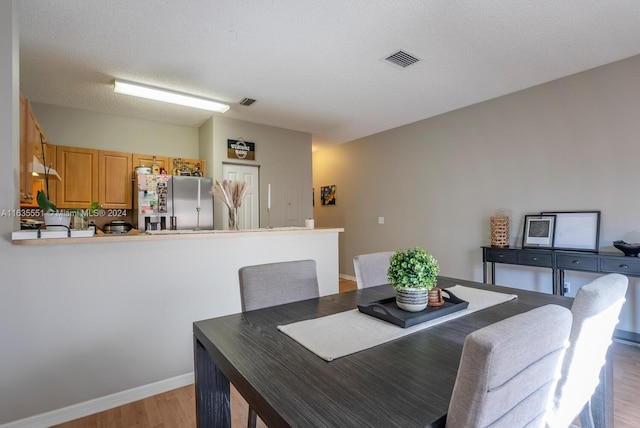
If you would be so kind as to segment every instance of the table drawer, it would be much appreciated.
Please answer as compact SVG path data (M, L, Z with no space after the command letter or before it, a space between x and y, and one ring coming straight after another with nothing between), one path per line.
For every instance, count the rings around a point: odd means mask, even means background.
M598 269L597 258L583 255L556 254L556 267L559 269L573 270L588 271L597 271Z
M634 257L625 257L623 258L618 258L614 259L602 258L601 261L601 272L609 272L633 275L640 275L640 260L638 260Z
M486 254L486 258L488 262L503 263L507 263L511 264L517 262L517 252L513 251L496 249L487 249Z
M552 268L552 253L534 252L518 252L518 264L523 265L535 266Z

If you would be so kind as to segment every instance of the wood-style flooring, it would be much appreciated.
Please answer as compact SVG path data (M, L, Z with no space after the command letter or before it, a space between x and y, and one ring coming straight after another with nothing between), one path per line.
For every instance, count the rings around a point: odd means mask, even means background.
M73 421L56 426L56 428L189 428L196 426L195 413L195 393L193 385L187 386ZM640 347L615 342L613 346L614 366L614 408L615 428L640 428L640 362ZM231 390L232 428L246 428L248 411L247 404L232 386ZM340 292L356 289L355 282L340 279ZM263 422L258 419L258 428L266 428Z

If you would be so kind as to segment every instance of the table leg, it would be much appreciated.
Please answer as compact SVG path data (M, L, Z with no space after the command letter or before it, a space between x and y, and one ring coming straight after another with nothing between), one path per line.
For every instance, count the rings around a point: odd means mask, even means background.
M553 294L554 294L562 296L564 295L564 282L565 274L563 269L558 269L554 278L553 283Z
M491 284L494 285L495 285L495 263L493 262L491 262Z
M483 283L487 284L487 262L483 262Z
M194 358L195 382L196 404L196 419L198 428L231 428L230 390L230 383L224 375L217 367L202 344L194 337Z

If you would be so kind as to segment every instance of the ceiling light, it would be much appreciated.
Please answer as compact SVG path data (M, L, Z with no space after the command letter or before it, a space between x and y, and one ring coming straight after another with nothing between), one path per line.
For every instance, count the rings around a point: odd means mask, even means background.
M229 105L224 104L211 100L190 95L175 92L163 89L115 79L114 92L126 94L154 100L192 107L220 113L223 113L230 109Z

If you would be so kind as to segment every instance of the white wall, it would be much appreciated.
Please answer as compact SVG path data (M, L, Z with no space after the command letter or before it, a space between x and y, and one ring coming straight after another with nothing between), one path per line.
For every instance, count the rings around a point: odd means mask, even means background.
M259 166L260 182L260 227L267 227L267 184L271 184L271 203L270 223L271 227L290 226L304 226L305 218L312 218L312 181L311 134L216 116L213 116L211 128L207 122L201 132L201 147L203 143L202 139L211 138L213 146L212 159L204 158L213 168L213 177L218 180L222 180L222 164L226 162L239 164ZM255 162L227 157L227 139L241 139L256 144ZM225 205L215 199L214 229L222 229L222 210Z
M148 154L189 158L199 158L199 151L198 128L150 121L47 104L32 102L32 108L48 139L52 144L59 145Z
M615 251L611 241L618 239L640 243L640 201L635 175L640 157L640 121L637 116L640 109L640 60L639 56L506 96L313 153L314 186L316 190L315 219L318 226L345 227L340 242L340 272L353 276L352 258L357 254L419 245L430 250L439 261L443 275L482 281L481 245L490 244L490 217L503 208L511 211L511 244L521 244L523 214L549 210L602 210L601 247ZM551 293L550 270L498 265L497 283ZM637 291L638 279L632 279L619 329L640 333L640 304ZM337 205L324 207L319 204L319 186L337 184ZM572 294L594 275L567 272L566 279L572 283ZM385 216L385 225L377 225L378 216Z

